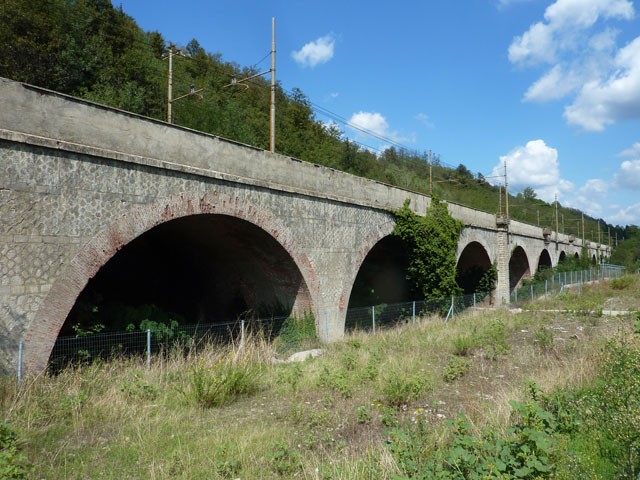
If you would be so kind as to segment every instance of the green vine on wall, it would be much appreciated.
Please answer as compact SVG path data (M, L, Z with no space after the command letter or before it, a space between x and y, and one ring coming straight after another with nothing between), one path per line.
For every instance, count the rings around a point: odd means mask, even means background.
M433 300L459 294L461 290L456 281L456 250L463 224L449 214L447 205L434 196L424 218L416 214L409 207L410 201L406 199L401 209L394 212L396 223L393 234L399 237L406 245L409 257L409 262L407 279L411 282L415 290L427 300Z

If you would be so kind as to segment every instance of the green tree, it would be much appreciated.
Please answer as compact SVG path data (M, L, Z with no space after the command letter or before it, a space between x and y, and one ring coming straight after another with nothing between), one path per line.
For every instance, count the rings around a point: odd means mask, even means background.
M0 76L22 81L158 119L166 118L167 90L167 63L162 60L167 43L159 32L143 32L135 21L109 0L3 0L0 4L0 39L4 48L0 51ZM316 119L311 102L299 88L287 93L278 83L276 87L276 152L419 192L430 193L429 163L433 174L432 191L443 199L491 212L497 211L499 202L498 187L488 184L482 174L474 176L466 166L448 167L439 155L429 155L395 146L376 154L348 139L334 126L327 127ZM203 89L201 96L186 98L174 104L174 123L265 149L269 147L270 84L265 77L257 77L237 88L225 88L233 76L241 78L260 72L223 60L221 53L206 53L196 38L185 46L190 59L182 58L174 62L174 89L176 96L188 92L191 84ZM542 226L555 226L553 206L535 198L535 193L529 186L522 194L523 202L511 202L511 218L537 224L539 215ZM576 226L581 222L581 211L560 207L568 232L581 237ZM597 230L608 231L595 219L585 216L585 231L592 241L598 238ZM638 263L637 247L628 245L621 249L622 264ZM611 228L621 240L631 240L626 229Z
M523 190L522 195L525 201L532 201L537 199L537 195L533 188L529 186L528 186Z

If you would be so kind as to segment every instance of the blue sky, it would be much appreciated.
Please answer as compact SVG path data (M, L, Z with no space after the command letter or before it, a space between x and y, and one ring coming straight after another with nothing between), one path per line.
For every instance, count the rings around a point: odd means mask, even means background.
M437 152L445 164L460 165L489 177L507 163L511 192L532 186L540 198L552 202L556 194L562 205L577 208L616 225L640 224L640 3L627 0L575 0L353 1L255 0L237 1L185 0L179 3L162 0L113 0L145 30L159 30L167 40L185 46L193 37L209 52L222 54L223 60L268 70L271 39L271 17L276 19L277 79L286 90L301 89L314 104L410 149ZM376 149L388 148L389 143L340 124L347 136ZM332 120L318 112L317 119L328 122Z

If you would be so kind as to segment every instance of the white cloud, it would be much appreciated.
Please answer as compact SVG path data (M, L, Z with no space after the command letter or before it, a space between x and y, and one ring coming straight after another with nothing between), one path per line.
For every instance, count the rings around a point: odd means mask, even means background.
M565 204L566 206L579 209L592 216L598 217L602 215L603 210L602 206L609 192L609 185L606 181L599 179L590 179L579 189L566 199Z
M640 203L636 203L627 207L619 209L618 211L613 214L606 217L606 222L619 225L640 225Z
M640 159L632 160L625 161L621 164L619 172L615 176L614 178L616 186L632 190L640 190Z
M553 202L556 196L563 206L579 209L592 216L606 218L607 222L621 224L640 224L640 203L626 208L612 202L612 196L622 193L622 189L640 190L640 142L635 143L631 148L623 151L620 155L634 158L635 159L622 161L619 172L610 180L590 179L578 188L571 182L561 177L558 151L541 140L532 140L523 146L519 146L500 158L499 162L493 169L491 175L497 177L488 180L495 185L503 184L504 166L506 161L509 184L509 192L521 192L526 187L532 187L539 198L549 203Z
M548 101L562 98L580 86L580 79L575 76L572 72L564 72L560 65L555 65L551 70L529 87L523 98L527 101Z
M601 198L607 193L609 187L607 182L603 180L599 179L589 179L583 187L581 187L580 192L586 195L590 196L594 195Z
M415 116L416 121L417 120L426 127L429 128L433 128L436 126L435 125L427 114L421 113L420 113Z
M554 201L556 195L572 191L575 187L572 183L561 178L559 169L558 154L557 149L547 146L543 140L529 141L525 146L519 146L504 156L500 156L500 163L494 167L491 176L504 175L504 165L506 161L510 191L519 191L527 187L532 187L536 192L539 198L548 202ZM492 179L495 184L502 183L501 179Z
M553 40L553 31L549 26L542 23L536 23L526 32L520 37L516 37L510 46L508 51L509 59L512 63L530 64L543 63L552 63L555 59L555 46Z
M615 31L607 29L603 32L589 34L588 30L592 28L598 20L618 19L631 20L634 15L633 4L628 0L558 0L546 9L544 15L545 21L535 23L523 34L514 38L509 47L509 60L514 63L527 64L554 63L557 55L582 49L586 46L590 49L600 49L611 46L611 41L615 36Z
M533 0L498 0L497 5L499 9L506 8L516 4L525 3L532 1Z
M601 131L607 126L623 119L640 118L640 36L619 50L616 45L618 31L603 24L611 20L631 20L634 16L634 7L630 0L556 0L544 12L544 20L533 24L520 36L515 37L509 47L509 58L512 63L522 66L550 65L544 74L528 88L524 96L525 101L551 101L575 95L574 99L565 107L564 116L567 123L592 131Z
M387 120L380 113L374 112L361 112L354 113L349 120L350 124L361 129L371 132L379 136L387 136L389 127Z
M320 64L326 63L334 57L335 40L334 35L330 34L313 41L306 44L299 50L291 53L292 57L297 63L303 67L314 67Z
M591 131L602 131L608 125L612 124L621 119L640 118L640 36L620 50L616 56L614 64L616 69L608 78L598 81L593 81L586 83L573 103L565 108L564 115L569 124L574 124Z
M415 143L415 134L401 135L397 131L392 131L386 118L381 114L377 112L367 112L361 111L352 115L347 125L355 134L356 139L367 143L371 142L371 136L377 137L377 141L381 141L384 143L375 149L379 150L383 150L390 147L394 143Z
M622 19L629 20L633 18L634 14L633 4L628 0L558 0L546 8L544 15L545 21L532 24L529 29L523 35L515 37L509 48L509 59L514 63L529 64L546 63L553 63L558 53L584 48L584 37L589 29L594 26L599 19ZM589 41L593 35L589 35L587 44L588 48L603 48L596 42ZM606 35L598 38L601 42L607 39ZM607 38L612 38L610 33Z
M618 156L625 157L636 157L640 158L640 142L636 142L633 146L628 149L626 149L619 154Z
M572 25L584 28L591 26L597 21L599 17L606 18L618 18L629 19L633 18L634 13L632 1L627 0L558 0L547 8L544 15L549 24L558 27Z

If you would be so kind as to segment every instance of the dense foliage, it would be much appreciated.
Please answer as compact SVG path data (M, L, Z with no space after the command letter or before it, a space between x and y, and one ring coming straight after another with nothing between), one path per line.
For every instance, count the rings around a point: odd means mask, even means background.
M449 423L453 430L446 442L434 445L432 433L423 422L404 428L395 428L389 432L388 446L404 475L393 478L466 479L530 479L555 478L563 479L586 478L600 479L611 478L636 478L640 471L640 352L636 341L610 340L599 355L600 373L587 387L576 389L561 389L550 395L544 395L534 384L530 384L530 399L524 403L511 401L513 424L504 432L489 427L477 434L464 415Z
M617 264L624 265L633 270L640 269L640 228L636 226L628 226L623 230L624 238L613 252L611 258L611 262Z
M449 214L447 205L434 196L425 216L419 216L410 209L408 200L395 214L396 223L393 233L405 243L409 255L408 278L413 285L415 291L428 300L437 300L460 293L460 288L456 280L457 271L456 266L456 250L463 224Z
M17 435L10 425L0 420L0 478L10 480L26 479L29 472L33 470L32 466L28 462L25 456L19 452Z
M40 2L25 0L4 0L0 4L0 37L3 47L0 51L0 76L22 81L159 119L166 119L167 63L162 57L167 53L168 41L158 32L145 32L120 8L115 8L109 0L48 0ZM395 147L388 148L377 154L345 138L335 123L327 124L317 119L311 103L301 90L285 91L279 83L276 90L276 152L423 193L433 192L442 198L490 212L499 211L500 195L498 187L490 185L481 173L474 174L462 164L457 167L446 166L439 156ZM203 89L200 95L189 96L173 104L173 117L176 124L217 135L266 149L269 143L269 84L265 78L257 77L246 84L250 88L228 87L232 77L244 78L264 70L261 65L245 67L223 60L221 53L209 53L194 39L182 49L187 57L176 57L174 64L174 98L188 93L192 85L197 89ZM529 188L511 199L510 215L516 219L553 228L557 222L562 232L581 237L583 230L586 237L595 240L608 241L606 224L586 216L583 227L579 210L560 207L556 221L555 206L536 198L534 190ZM611 229L612 238L626 239L624 229Z

